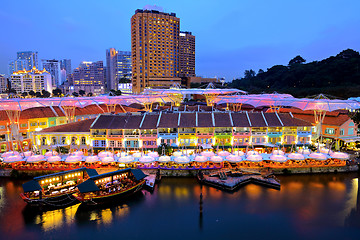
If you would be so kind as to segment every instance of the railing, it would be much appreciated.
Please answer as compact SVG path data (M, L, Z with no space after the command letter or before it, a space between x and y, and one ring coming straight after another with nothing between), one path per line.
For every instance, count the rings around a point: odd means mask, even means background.
M177 133L159 133L159 137L174 138L178 137L177 136Z
M232 135L232 132L215 132L215 135Z
M246 132L234 132L233 134L234 136L245 135L250 135L250 132L248 131Z
M141 137L152 138L156 138L157 136L157 134L141 134Z
M251 135L256 136L266 136L267 134L267 132L251 132Z
M297 131L297 135L311 135L311 131Z

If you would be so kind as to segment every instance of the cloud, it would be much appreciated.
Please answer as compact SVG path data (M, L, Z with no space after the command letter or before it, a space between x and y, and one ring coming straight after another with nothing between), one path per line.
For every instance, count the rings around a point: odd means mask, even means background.
M145 5L143 8L143 10L156 10L162 12L164 11L162 7L161 6L153 5Z

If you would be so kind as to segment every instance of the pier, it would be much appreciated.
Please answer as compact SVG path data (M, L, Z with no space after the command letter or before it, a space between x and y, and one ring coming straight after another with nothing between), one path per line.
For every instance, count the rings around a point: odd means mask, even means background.
M280 190L280 181L274 177L270 176L272 174L267 174L263 175L259 173L244 174L240 172L227 172L221 171L217 173L208 175L199 174L199 180L203 183L220 189L229 191L233 191L247 184L251 183L266 187L275 189Z

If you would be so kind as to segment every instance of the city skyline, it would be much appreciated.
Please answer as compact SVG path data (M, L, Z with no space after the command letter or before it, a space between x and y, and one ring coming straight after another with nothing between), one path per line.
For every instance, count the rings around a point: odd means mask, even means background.
M335 55L342 50L349 48L359 51L360 47L360 34L357 29L360 19L356 11L360 5L358 1L349 1L345 4L341 4L336 1L325 1L293 3L278 1L268 3L264 1L243 1L239 3L235 1L214 1L210 3L202 1L191 2L191 8L186 7L186 2L177 3L162 1L143 1L124 3L111 2L111 8L106 4L93 2L83 11L78 11L83 5L82 1L76 2L70 10L66 4L58 5L54 11L54 6L42 1L35 2L18 1L16 5L10 2L4 3L0 15L0 21L8 23L1 25L0 30L12 37L0 39L1 46L6 46L0 55L0 73L7 73L9 61L13 59L16 52L21 51L38 51L40 59L71 59L76 66L82 61L105 61L105 50L111 47L125 51L130 50L130 19L136 9L156 4L159 11L176 13L181 20L181 30L190 31L197 37L196 52L196 73L200 76L215 77L225 77L227 81L243 76L244 70L252 68L256 71L261 68L265 69L278 64L286 65L291 58L300 55L309 62ZM41 16L25 14L29 7L35 7L43 12ZM29 34L31 38L15 38L18 29L22 29L23 34ZM36 34L38 29L50 29L45 31L47 38ZM48 22L37 20L51 16L57 20ZM18 8L18 4L23 6L22 10Z

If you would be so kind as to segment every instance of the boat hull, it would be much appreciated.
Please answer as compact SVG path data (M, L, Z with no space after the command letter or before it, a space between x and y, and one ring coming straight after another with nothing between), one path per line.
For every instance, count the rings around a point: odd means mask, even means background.
M73 195L76 199L82 203L82 204L92 206L90 205L95 205L108 203L117 199L120 199L131 195L141 190L145 183L145 179L140 182L132 187L119 192L111 193L105 195L97 196L94 197L90 199L85 198L85 199L80 196L79 194L75 194Z
M67 194L63 194L52 197L48 197L40 199L34 199L26 197L24 194L20 194L21 197L29 206L34 207L40 207L55 208L53 209L59 208L63 208L79 203L79 201L71 194L73 193L65 193Z

